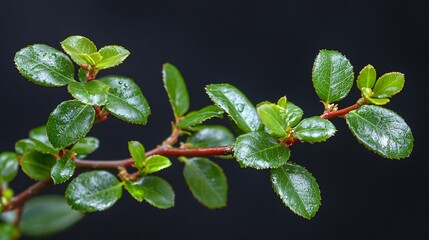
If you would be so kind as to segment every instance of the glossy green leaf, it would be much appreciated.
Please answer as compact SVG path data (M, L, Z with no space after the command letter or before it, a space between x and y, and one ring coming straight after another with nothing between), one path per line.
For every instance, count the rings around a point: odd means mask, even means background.
M4 152L0 154L0 184L9 182L13 180L16 176L18 171L18 164L19 166L18 160L18 156L16 153L10 152Z
M86 137L84 138L83 138L76 143L71 150L77 154L80 155L88 155L92 153L99 148L99 141L97 138L91 137Z
M286 206L290 208L295 213L307 219L313 218L317 212L321 204L321 196L318 184L313 176L304 167L290 163L286 163L286 164L278 168L271 170L271 180L274 191L278 194Z
M26 153L30 152L36 149L36 145L33 140L29 139L21 139L15 143L15 149L16 153L22 156L23 155Z
M294 128L294 132L293 136L297 138L302 141L312 143L320 142L325 141L329 138L335 134L336 130L335 126L328 120L322 118L318 116L308 118L304 119Z
M41 126L31 130L29 133L29 136L32 141L35 145L35 149L40 152L45 153L53 154L57 154L59 152L52 145L48 138L47 131L45 126Z
M184 172L183 172L186 182L192 193L195 198L201 203L207 207L212 209L215 208L220 208L226 206L227 202L227 196L228 186L226 177L224 174L222 169L216 164L208 159L204 158L192 158L184 160L185 164Z
M65 200L63 196L51 195L44 195L46 196L41 196L30 199L24 206L22 217L20 224L21 233L25 236L30 237L47 237L63 231L69 228L85 216L82 213L72 210Z
M234 154L237 160L242 167L250 167L258 169L276 168L284 164L289 159L290 155L290 150L281 144L277 143L276 139L271 136L265 132L253 132L238 136L234 144Z
M184 115L188 111L190 102L187 88L184 80L179 70L173 65L169 63L163 64L163 76L164 86L167 92L171 106L172 106L175 116L176 117L180 117Z
M40 44L35 44L22 49L15 54L15 63L18 70L25 78L38 85L53 87L57 87L66 85L74 81L74 66L70 59L63 53L49 46Z
M210 105L210 106L205 107L197 111L189 112L191 113L187 114L183 120L181 120L177 126L182 129L184 129L200 124L205 121L214 117L221 118L223 117L223 110L218 107L214 105Z
M257 111L260 118L263 123L267 129L267 132L271 135L275 137L285 137L289 134L287 130L288 125L285 118L286 113L286 109L279 106L275 104L266 102L261 104L257 106Z
M73 175L75 171L76 166L74 162L71 158L73 152L69 151L67 151L64 157L60 158L53 166L51 170L51 177L53 180L54 184L58 184L63 183L70 179Z
M110 86L101 81L97 80L93 80L89 82L73 82L68 85L68 90L72 96L83 103L90 105L95 105L102 106L106 104L107 100L107 94Z
M78 78L80 82L87 82L87 77L88 71L83 69L84 68L79 68L78 73Z
M389 73L385 74L378 79L373 89L373 97L376 98L389 98L398 93L401 91L404 85L405 81L404 74L396 72L391 72L393 73Z
M327 104L338 101L346 97L349 92L350 91L354 81L354 74L352 65L347 58L337 51L327 50L321 50L316 58L313 66L312 79L315 90L320 99Z
M58 148L62 148L67 147L75 143L85 136L89 132L93 125L95 117L95 111L93 107L89 105L84 104L76 100L72 100L70 101L66 101L57 106L55 110L50 114L46 127L48 136L50 141L54 147Z
M171 166L172 164L170 160L167 157L159 155L153 155L144 160L144 164L143 162L144 167L141 171L142 173L149 174L160 171L161 170Z
M205 148L221 146L231 146L235 139L233 134L226 127L214 125L215 126L198 126L196 129L197 131L193 133L189 138L188 136L187 142L192 144L191 148Z
M144 163L143 162L146 158L145 154L145 150L142 144L137 141L132 141L128 142L128 148L132 158L133 158L135 167L139 169L141 169L144 167Z
M153 206L161 209L165 209L170 208L174 206L175 199L175 195L173 189L169 183L163 179L159 177L153 176L147 176L138 181L143 187L145 202L146 201Z
M124 186L126 190L130 193L132 197L136 199L137 201L142 202L144 199L144 188L141 184L140 182L125 181Z
M286 105L285 121L286 121L288 127L293 127L301 121L303 114L303 112L301 108L290 102L287 102Z
M104 211L114 205L122 196L122 186L115 176L106 171L89 171L81 174L72 181L68 186L65 195L68 203L73 209L84 212Z
M376 79L376 72L375 68L371 65L367 65L361 70L359 75L357 79L357 85L358 89L369 88L370 90L374 86Z
M411 152L412 152L414 139L410 128L402 118L394 112L388 109L382 107L370 105L364 105L358 109L350 112L346 118L348 126L359 142L375 152L386 158L393 159L401 159L410 156Z
M126 49L121 46L112 45L110 46L106 46L100 49L99 52L102 57L101 61L99 61L95 66L99 69L105 69L109 68L114 67L122 63L130 54L130 52Z
M24 172L31 178L35 180L42 180L50 178L51 174L51 168L55 165L56 161L55 157L53 155L41 153L37 151L33 151L23 155L20 164Z
M254 106L240 90L229 84L213 84L206 86L206 91L209 96L213 102L227 113L241 130L245 132L249 132L261 130L263 127L263 125L259 118Z
M116 117L127 122L137 124L146 124L148 116L151 114L151 110L147 101L143 95L139 87L132 79L120 76L108 76L98 80L100 80L106 83L110 86L106 107L108 111Z
M95 52L97 52L97 49L94 43L87 38L82 36L70 36L60 43L63 49L73 60L75 62L79 65L85 64L89 64L92 65L86 59L81 56L83 54L89 55Z

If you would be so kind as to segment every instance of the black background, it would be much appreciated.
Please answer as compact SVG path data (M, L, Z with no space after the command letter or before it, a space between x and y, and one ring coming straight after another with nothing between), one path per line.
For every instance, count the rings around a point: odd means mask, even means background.
M406 74L406 86L387 107L402 115L413 130L415 141L414 151L410 158L401 161L387 160L369 151L357 143L340 118L333 121L339 130L335 137L322 144L297 144L293 146L291 159L306 167L317 179L322 191L322 205L314 220L308 221L295 215L285 207L271 189L268 171L241 169L235 161L214 160L224 168L230 185L228 207L218 210L208 210L193 199L182 177L182 165L177 161L160 175L172 184L176 192L176 206L169 210L159 210L133 200L128 193L112 208L105 212L89 214L71 229L49 239L276 239L426 239L429 227L428 161L425 150L427 129L423 124L427 121L427 76L429 61L429 8L425 1L292 1L288 0L246 1L116 1L112 0L96 1L5 1L0 1L0 124L0 147L1 151L12 150L15 141L26 136L29 129L45 124L50 111L60 102L70 98L65 88L45 88L31 84L18 73L13 64L14 54L21 48L34 43L44 43L59 49L59 42L71 35L83 35L91 39L100 47L110 44L124 45L132 53L123 65L100 74L119 74L131 77L140 85L153 110L147 126L134 126L111 117L107 122L97 125L90 134L101 139L101 149L91 159L120 159L128 156L127 140L139 140L148 148L152 148L167 136L172 115L162 84L161 69L163 63L171 62L181 70L187 82L191 98L191 109L195 110L211 103L204 92L204 85L211 83L228 82L239 88L255 103L265 100L274 101L286 94L289 99L305 110L305 116L319 115L323 109L311 84L311 67L319 49L337 49L348 57L358 73L366 64L371 63L379 75L395 70ZM21 174L11 185L18 192L33 182ZM354 103L360 94L354 86L348 98L340 103L340 107ZM56 186L44 192L63 192L65 188Z

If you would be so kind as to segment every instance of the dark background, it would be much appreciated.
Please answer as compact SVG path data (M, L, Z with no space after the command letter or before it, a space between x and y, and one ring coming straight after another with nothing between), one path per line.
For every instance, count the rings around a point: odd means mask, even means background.
M335 137L322 144L297 144L293 146L291 159L306 167L317 179L322 191L322 206L314 219L309 221L296 216L283 205L271 188L268 171L241 169L235 161L215 159L224 169L230 184L228 206L220 210L208 210L193 199L182 177L182 165L177 161L161 174L172 184L176 192L176 206L169 210L159 210L133 200L128 193L112 208L105 212L89 214L71 229L49 239L276 239L426 239L429 227L429 196L428 165L425 147L427 130L423 125L427 118L427 74L429 63L429 8L425 1L292 1L288 0L246 1L116 1L112 0L96 1L0 1L0 102L1 106L0 151L12 150L16 140L26 137L29 129L45 124L48 116L58 103L70 98L65 88L45 88L31 84L18 73L13 64L14 54L21 48L34 43L44 43L59 49L59 42L71 35L83 35L91 39L100 47L110 44L123 45L132 53L123 65L100 74L119 74L132 77L141 87L153 110L147 126L133 126L111 117L107 122L97 125L90 134L101 139L101 149L91 159L120 159L128 156L127 140L139 140L148 148L152 148L167 136L172 115L162 84L161 69L163 63L171 62L181 70L187 82L191 98L191 109L195 110L210 103L203 86L210 83L228 82L242 90L255 103L265 100L274 101L286 94L289 99L305 110L305 116L319 115L323 109L311 84L311 67L319 49L337 49L348 57L355 68L356 75L368 62L375 66L378 75L392 71L405 72L406 80L405 88L387 107L402 115L413 130L415 141L414 150L410 158L400 161L383 159L357 143L341 119L333 120L339 131ZM18 191L33 183L21 174L11 185ZM343 107L355 102L359 95L355 86L348 97L339 104ZM56 186L44 192L63 192L65 188Z

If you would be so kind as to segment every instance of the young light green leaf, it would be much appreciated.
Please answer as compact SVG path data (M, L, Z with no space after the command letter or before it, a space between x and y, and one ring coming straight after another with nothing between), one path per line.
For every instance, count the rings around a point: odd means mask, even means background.
M357 79L357 85L358 89L362 90L363 88L367 88L372 89L373 85L374 86L376 79L376 72L375 68L371 65L367 65L361 70L359 75Z
M146 176L137 182L143 186L144 196L145 201L146 201L153 206L161 209L165 209L170 208L174 206L175 199L175 195L173 189L169 183L163 179L159 177L153 176Z
M285 109L286 109L285 117L285 121L286 121L288 127L293 127L301 121L303 114L303 113L302 109L291 102L287 102L286 105Z
M261 130L263 127L263 125L259 118L254 106L240 90L229 84L213 84L206 86L206 91L209 96L213 102L227 113L241 130L245 132L249 132Z
M89 82L73 82L68 85L68 90L72 96L83 103L90 105L95 105L102 106L106 104L107 100L107 94L110 86L101 81L97 80L93 80Z
M53 166L51 170L51 177L53 180L54 184L58 184L66 182L66 181L72 177L75 171L76 166L74 162L71 158L73 152L71 151L66 151L66 152L65 156L59 159Z
M99 69L105 69L109 68L114 67L122 63L130 54L130 52L126 49L121 46L112 45L110 46L106 46L100 49L99 52L102 57L101 61L99 61L95 66Z
M295 213L302 217L309 219L313 218L317 212L321 204L321 196L318 184L313 176L304 167L290 163L286 163L286 164L278 168L271 170L271 180L274 191L278 194L286 206L290 208Z
M29 139L21 139L15 143L15 149L16 153L22 156L23 155L26 153L30 152L36 149L36 145L33 140Z
M71 150L77 154L80 155L88 155L92 153L99 148L99 141L97 138L91 137L86 137L84 138L83 138L76 143Z
M19 232L16 226L14 226L14 224L10 222L1 222L0 220L0 240L5 240L18 239L19 235ZM1 206L1 203L0 205ZM1 210L1 207L0 208Z
M366 100L371 103L375 105L384 105L388 103L389 101L390 103L390 99L386 98L379 98L381 99L377 98L365 97L365 101Z
M114 205L122 196L122 185L114 175L106 171L89 171L81 174L77 177L68 185L65 196L69 205L74 209L83 212L87 212L102 211L107 209Z
M315 60L313 68L312 77L313 85L320 99L327 104L338 101L347 96L353 84L354 76L353 67L347 58L339 52L330 50L321 50Z
M144 167L144 163L143 163L146 158L145 154L145 150L142 144L137 141L132 141L128 142L128 148L132 158L133 158L135 167L138 169L142 169Z
M98 79L109 85L110 87L108 95L108 100L106 106L107 110L116 117L127 122L137 124L146 124L148 116L151 114L151 110L149 106L147 101L143 95L139 87L132 79L120 76L109 76Z
M223 110L218 107L214 105L210 105L210 106L205 107L197 111L189 112L191 113L187 114L183 120L181 120L177 126L182 129L184 129L200 124L205 121L214 117L221 118L223 117Z
M274 137L285 137L289 134L287 130L288 126L286 120L286 109L279 106L275 104L266 102L261 104L257 106L257 111L260 118L263 123L267 129L267 132Z
M73 210L69 206L63 196L55 195L47 195L43 196L39 196L31 199L24 205L22 216L22 219L19 224L22 235L29 237L47 238L47 237L63 231L67 229L83 218L84 214Z
M76 100L72 100L70 101L66 101L57 106L55 110L50 114L46 127L48 137L53 146L57 148L62 148L67 147L75 143L85 136L90 130L92 128L95 117L95 111L93 107L89 105L84 104Z
M144 199L144 187L139 182L125 181L124 184L125 189L130 193L132 197L136 199L137 201L142 202Z
M283 108L286 108L287 106L287 98L288 97L284 96L278 99L280 100L277 101L277 105Z
M63 53L49 46L40 44L35 44L22 49L15 54L15 63L18 70L25 78L38 85L50 87L57 87L66 85L74 81L74 66L70 59Z
M226 176L224 174L222 169L216 164L208 159L204 158L193 158L185 160L185 167L183 172L186 182L192 193L195 198L201 203L207 207L212 209L217 208L225 207L227 203L227 194L228 188Z
M97 49L94 43L87 38L82 36L70 36L60 43L64 51L68 54L69 54L73 61L79 65L87 64L91 65L91 63L89 62L80 55L84 54L89 55L95 52L97 52Z
M196 132L191 135L187 140L187 142L192 144L191 148L205 148L221 146L229 146L233 144L234 140L234 135L226 127L219 125L219 126L216 125L212 126L199 126L195 128Z
M0 154L0 184L5 183L7 183L11 181L16 177L18 170L18 156L16 153L10 152L4 152Z
M350 112L346 118L348 126L360 143L377 153L386 158L393 159L401 159L410 156L413 148L413 143L414 139L410 128L402 118L394 112L388 109L382 107L370 105L364 105L358 109Z
M170 160L167 157L159 155L153 155L144 160L143 166L144 166L142 170L141 171L142 173L149 174L160 171L161 170L171 166L172 164Z
M49 154L45 154L37 151L32 151L22 156L20 164L23 170L31 179L38 180L42 180L50 178L51 174L51 168L55 165L56 161L54 156Z
M238 136L234 144L234 154L237 160L242 167L250 167L258 169L276 168L286 163L290 156L290 150L283 145L278 143L275 138L271 137L268 133L264 132L253 132Z
M173 65L169 63L163 64L163 76L164 86L166 90L175 115L177 118L182 116L188 111L190 102L187 88L184 80L179 70Z
M380 77L377 81L373 89L373 97L376 98L389 98L398 93L402 90L405 81L404 74L396 72L390 72L392 73L387 73Z
M322 118L318 116L308 118L304 119L294 128L294 136L300 140L306 142L313 143L325 141L329 138L335 134L336 130L335 126L328 120Z
M41 126L30 130L29 135L29 136L31 140L35 145L35 150L36 150L43 153L53 154L57 154L59 152L52 145L48 138L47 131L45 126Z

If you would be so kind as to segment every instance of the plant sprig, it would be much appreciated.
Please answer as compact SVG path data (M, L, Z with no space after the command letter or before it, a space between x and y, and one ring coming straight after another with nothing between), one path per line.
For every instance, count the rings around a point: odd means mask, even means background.
M226 83L207 85L205 90L213 104L189 113L190 99L184 78L177 67L169 63L163 65L162 78L173 111L172 132L161 144L149 151L139 142L134 140L127 142L131 157L120 160L85 160L86 156L96 151L99 146L98 138L86 136L96 124L106 121L110 114L130 124L146 124L151 113L151 109L139 86L130 78L116 75L97 78L100 71L120 65L128 56L130 52L119 45L110 45L98 49L92 41L82 36L71 36L60 43L66 54L54 48L41 44L32 45L18 51L15 57L15 63L19 72L30 81L41 86L54 87L66 86L73 99L61 103L52 111L45 125L31 130L28 137L15 142L15 152L4 152L0 154L0 190L1 204L0 233L11 238L17 238L20 234L37 237L50 235L63 230L78 221L82 216L79 212L103 211L113 206L121 197L124 189L139 202L144 201L157 208L166 209L174 206L175 194L172 186L156 174L174 164L168 157L175 157L184 164L183 173L185 181L196 200L210 209L226 207L228 189L227 178L221 167L207 157L226 158L235 158L241 167L270 171L273 188L285 205L299 216L310 219L315 216L321 204L321 193L316 180L308 170L290 160L292 145L298 142L309 143L326 142L337 130L329 119L339 117L344 119L353 135L367 148L388 159L402 159L410 156L413 148L413 136L409 127L399 115L384 107L394 95L402 90L405 80L404 75L398 72L386 73L377 79L374 66L367 65L359 74L355 82L362 95L353 105L340 109L337 104L348 95L355 81L353 67L348 59L338 51L321 50L315 60L312 72L312 79L315 90L324 105L324 112L319 116L305 116L303 110L283 96L276 102L263 101L255 106L244 93L234 86ZM9 184L16 176L19 167L31 178L38 182L22 192L15 195ZM63 184L69 182L64 197L33 197L51 184ZM205 125L210 118L222 118L225 114L236 131L235 135L226 127L218 125ZM31 224L40 221L48 222L62 215L62 225L52 225L42 231ZM91 170L75 176L75 168ZM76 77L73 61L79 68ZM49 211L39 211L49 205ZM13 219L4 217L11 214Z

